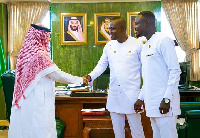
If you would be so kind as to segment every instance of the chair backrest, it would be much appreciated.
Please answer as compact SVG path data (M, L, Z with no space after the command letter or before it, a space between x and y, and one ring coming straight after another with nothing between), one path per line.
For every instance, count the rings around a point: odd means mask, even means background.
M11 108L12 104L13 96L14 85L15 79L15 71L13 70L9 70L5 72L4 72L1 77L2 82L3 86L4 95L5 99L6 107L6 116L9 121L10 121Z
M110 71L109 67L106 67L108 68L104 71L105 72L101 74L103 75L100 75L97 79L96 85L95 89L105 89L103 90L107 89L109 83Z
M193 110L200 110L200 102L182 102L180 103L181 113L178 117L179 118L185 118L186 111Z

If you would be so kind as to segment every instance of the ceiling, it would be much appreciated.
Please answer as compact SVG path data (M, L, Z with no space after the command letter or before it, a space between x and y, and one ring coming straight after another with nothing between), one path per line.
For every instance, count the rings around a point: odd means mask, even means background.
M11 2L24 1L28 2L29 1L48 1L52 3L93 3L108 2L138 2L153 1L162 1L160 0L0 0L0 3L4 2L2 3Z

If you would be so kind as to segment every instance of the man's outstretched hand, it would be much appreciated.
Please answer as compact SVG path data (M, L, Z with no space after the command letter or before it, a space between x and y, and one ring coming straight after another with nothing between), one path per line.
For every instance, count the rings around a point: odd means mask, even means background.
M83 84L80 86L84 86L83 87L87 85L88 83L88 81L85 76L81 77L83 78Z
M92 76L88 75L86 76L85 76L89 83L91 81L91 77Z
M83 78L83 84L80 86L84 86L83 87L87 85L89 81L90 83L91 79L91 76L89 75L81 77Z

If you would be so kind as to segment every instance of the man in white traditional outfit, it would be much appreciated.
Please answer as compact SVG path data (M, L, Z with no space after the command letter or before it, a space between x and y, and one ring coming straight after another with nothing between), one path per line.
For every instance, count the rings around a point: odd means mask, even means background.
M25 41L20 51L17 61L16 69L15 73L15 83L13 97L13 103L11 111L10 124L9 129L8 138L55 138L57 137L55 117L55 93L54 89L55 85L55 81L65 83L86 84L87 80L80 77L73 76L61 71L51 60L50 56L50 52L48 43L50 40L50 30L40 25L31 24L31 27L26 36Z
M178 138L176 127L176 121L177 117L180 113L180 97L178 89L178 86L181 72L177 57L175 50L175 46L173 40L161 33L156 31L155 24L155 16L152 12L148 11L143 11L138 14L135 19L135 29L137 37L144 36L146 37L147 41L143 47L141 54L142 68L143 86L137 101L134 106L136 112L141 111L142 104L144 99L146 114L149 118L150 117L152 129L153 129L153 138Z
M106 44L103 50L103 53L98 63L94 69L86 78L91 81L95 79L103 73L106 69L109 64L110 70L110 80L108 96L107 103L106 107L110 113L112 121L114 131L115 135L115 138L125 138L125 129L124 131L125 123L125 115L127 117L131 131L132 138L144 138L144 134L143 129L141 122L141 118L140 114L136 114L133 107L136 100L139 94L140 88L140 81L141 83L140 76L141 78L140 71L140 54L142 46L142 42L133 37L127 36L126 31L126 24L125 20L121 17L115 17L111 20L110 27L111 40Z

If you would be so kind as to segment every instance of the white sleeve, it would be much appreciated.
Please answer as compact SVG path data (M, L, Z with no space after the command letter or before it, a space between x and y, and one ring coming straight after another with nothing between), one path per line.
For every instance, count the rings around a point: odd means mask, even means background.
M66 73L60 70L56 70L58 71L55 71L47 75L48 77L57 82L68 84L83 84L83 80L82 77L73 76L73 75Z
M141 43L138 47L138 57L140 64L140 76L142 76L142 72L141 59L141 52L143 47L143 43L141 41ZM141 87L140 92L138 98L139 99L143 101L144 100L143 95L142 89ZM142 79L141 78L141 80L142 80Z
M160 51L164 61L167 67L169 72L168 85L163 98L166 98L171 99L174 93L175 92L179 89L178 88L180 77L181 72L180 67L176 53L175 48L174 41L169 38L165 38L161 43L160 47Z
M141 87L140 92L138 98L139 99L143 101L144 100L143 95L142 89Z
M142 40L138 47L138 52L137 53L140 64L140 76L142 76L142 72L141 59L141 53L143 46Z
M108 65L109 61L108 63L107 50L106 52L107 47L105 46L103 50L103 53L99 61L98 62L98 63L91 73L88 74L90 75L92 80L96 79L96 78L102 74L106 69Z

